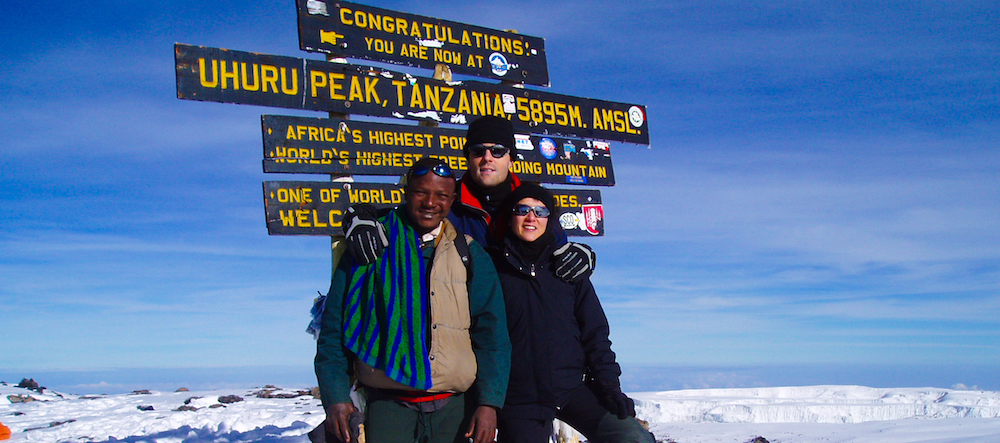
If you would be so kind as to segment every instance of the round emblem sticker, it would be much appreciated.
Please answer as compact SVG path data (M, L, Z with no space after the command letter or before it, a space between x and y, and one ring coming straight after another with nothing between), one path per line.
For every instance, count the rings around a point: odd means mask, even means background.
M628 113L629 120L633 127L641 127L644 122L645 118L644 113L641 108L637 106L633 106L629 108Z
M572 230L576 229L579 225L579 220L576 214L569 212L562 214L559 218L559 222L561 226L564 230Z
M497 52L493 52L489 57L489 61L491 65L491 69L494 74L500 76L504 76L508 71L510 67L504 55Z
M547 159L551 160L557 157L557 149L555 143L552 139L548 138L542 138L539 142L539 149L542 155Z

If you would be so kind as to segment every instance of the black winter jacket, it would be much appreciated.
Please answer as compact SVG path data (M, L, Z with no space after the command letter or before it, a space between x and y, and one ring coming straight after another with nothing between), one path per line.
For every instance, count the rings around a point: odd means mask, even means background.
M512 350L510 378L504 411L505 415L522 418L549 419L555 416L556 408L563 405L573 390L584 386L585 379L589 379L600 388L619 388L620 368L611 349L608 322L589 278L574 284L562 281L554 273L552 253L556 246L550 243L534 264L526 260L512 244L513 239L505 238L502 244L489 250L494 260L503 289Z

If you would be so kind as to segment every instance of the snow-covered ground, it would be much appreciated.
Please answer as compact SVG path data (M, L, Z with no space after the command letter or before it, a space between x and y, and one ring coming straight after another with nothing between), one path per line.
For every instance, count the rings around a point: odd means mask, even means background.
M658 440L682 443L717 442L744 443L760 436L773 443L844 442L1000 442L1000 392L915 388L879 389L855 386L815 386L805 387L742 389L712 389L635 393L639 418L649 421ZM0 420L14 431L10 442L32 441L55 442L113 441L140 442L307 442L306 433L324 420L320 402L307 393L308 389L251 389L190 392L159 392L97 396L82 396L50 391L39 392L0 384ZM236 395L243 401L220 402L224 397ZM36 401L21 402L29 396Z
M200 441L235 442L308 441L303 435L323 421L321 404L305 388L302 396L297 390L275 390L259 388L240 390L190 392L158 392L101 396L81 396L46 391L42 394L25 389L0 385L0 421L12 429L12 442L23 441L55 442L74 441L105 441L113 438L132 442L147 441L165 442ZM9 395L30 396L38 401L11 403ZM244 400L222 404L220 398L236 395ZM275 398L284 394L294 398ZM177 410L185 406L194 410Z
M724 442L743 443L759 435L773 442L1000 442L1000 392L955 390L932 388L903 388L881 389L857 386L807 386L796 387L730 389L705 389L639 393L635 394L638 416L650 422L652 430L659 440L673 440L679 443L696 442Z

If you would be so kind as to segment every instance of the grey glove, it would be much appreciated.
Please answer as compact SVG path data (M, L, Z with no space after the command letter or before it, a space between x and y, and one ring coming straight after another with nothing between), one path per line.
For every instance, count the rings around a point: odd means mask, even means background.
M581 243L568 242L554 252L553 255L556 261L556 268L555 273L562 280L570 283L574 283L591 275L596 265L596 255L590 247Z
M374 263L388 246L388 242L383 225L377 220L377 211L373 206L362 204L349 207L344 218L343 226L346 238L348 251L357 262L364 265Z

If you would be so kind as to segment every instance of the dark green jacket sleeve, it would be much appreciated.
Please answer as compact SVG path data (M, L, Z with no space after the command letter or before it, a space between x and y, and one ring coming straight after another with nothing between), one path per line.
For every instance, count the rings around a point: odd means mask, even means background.
M473 241L469 245L472 268L472 280L469 285L470 308L472 319L470 332L478 367L476 387L479 396L478 404L499 407L503 407L509 378L511 347L507 327L506 310L501 286L495 268L491 259L479 244Z
M350 402L350 391L351 387L350 376L351 370L349 352L343 345L342 309L344 296L346 295L348 271L347 265L351 260L345 256L334 272L330 289L327 296L323 318L321 331L317 341L317 351L314 362L322 402L325 408L333 404Z

